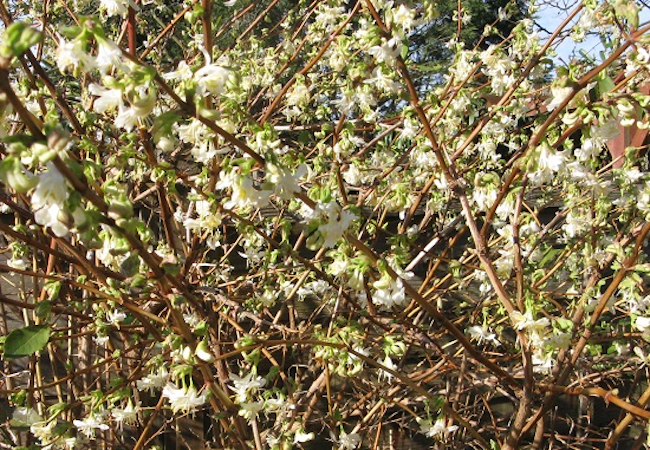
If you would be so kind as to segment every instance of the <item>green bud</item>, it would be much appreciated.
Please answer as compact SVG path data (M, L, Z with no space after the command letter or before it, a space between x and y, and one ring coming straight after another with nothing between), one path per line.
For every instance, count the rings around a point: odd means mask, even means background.
M56 151L52 150L46 145L42 143L36 143L31 146L32 155L42 163L46 163L52 160L56 155Z
M18 193L24 193L28 191L37 184L37 178L29 171L25 168L17 157L9 156L0 163L0 180L8 185Z
M6 29L3 37L2 44L0 44L0 56L6 58L10 58L22 55L26 51L41 40L42 34L41 32L24 22L14 22Z
M128 199L124 198L122 199L115 199L111 200L108 209L109 216L113 217L114 219L123 218L128 218L133 217L133 207L131 203Z
M216 360L210 351L206 341L201 341L197 346L195 352L195 356L201 360L205 362L210 363Z

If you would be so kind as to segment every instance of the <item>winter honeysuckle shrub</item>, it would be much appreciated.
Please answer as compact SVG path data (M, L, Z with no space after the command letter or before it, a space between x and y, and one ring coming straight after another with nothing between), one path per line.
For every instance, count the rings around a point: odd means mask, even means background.
M283 449L330 445L347 450L412 437L436 448L546 448L631 447L650 416L645 410L650 316L648 245L650 194L648 139L650 27L644 2L589 0L561 9L519 1L472 2L391 0L253 1L77 0L73 2L0 2L0 229L2 390L12 416L0 429L0 441L12 448L68 449L223 448ZM558 55L559 45L599 41L597 51ZM551 31L540 25L549 14L565 15L564 28Z

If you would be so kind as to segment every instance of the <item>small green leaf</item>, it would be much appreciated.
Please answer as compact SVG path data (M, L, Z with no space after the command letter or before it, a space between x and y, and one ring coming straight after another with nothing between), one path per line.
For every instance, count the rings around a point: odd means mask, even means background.
M7 337L5 342L4 355L5 359L12 359L31 355L43 349L49 341L50 335L50 330L49 326L43 325L32 325L11 332Z

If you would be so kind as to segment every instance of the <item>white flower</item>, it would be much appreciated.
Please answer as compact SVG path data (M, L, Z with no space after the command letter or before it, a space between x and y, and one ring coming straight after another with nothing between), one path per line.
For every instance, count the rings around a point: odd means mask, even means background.
M639 316L637 317L636 317L634 325L640 332L645 333L649 328L650 330L650 318L648 317Z
M298 181L307 171L307 167L303 164L299 166L293 174L288 169L279 167L271 163L267 163L266 168L266 178L274 187L274 194L280 198L289 200L294 198L294 194L301 191Z
M48 170L40 175L37 187L32 196L32 207L35 211L34 217L38 224L51 228L55 235L59 237L62 237L68 234L68 227L60 220L66 213L64 208L64 204L70 194L64 177L52 163L47 163Z
M326 204L320 203L316 206L316 212L328 221L317 227L323 238L323 246L327 248L334 247L338 241L349 227L355 218L354 214L346 210L341 210L340 206L334 201L332 201Z
M49 204L40 208L34 215L35 221L39 224L51 229L54 234L58 237L63 237L67 235L69 231L68 227L59 219L67 213L65 211L60 204Z
M93 103L93 110L99 114L119 108L123 108L122 91L118 89L107 89L92 82L87 89L92 95L97 96Z
M315 436L313 432L309 433L306 433L304 429L303 430L302 428L295 432L293 443L302 443L307 442L313 440Z
M197 346L195 352L195 356L202 361L210 363L214 361L215 359L211 352L210 352L206 341L201 341Z
M118 15L125 16L128 11L130 0L100 0L100 8L104 9L109 16Z
M118 424L134 425L137 420L137 415L140 410L140 401L134 407L132 400L129 399L127 406L124 408L113 408L110 413L115 420Z
M244 209L252 206L258 208L265 207L269 200L270 191L266 190L257 190L254 186L252 178L249 176L239 174L237 170L233 170L226 174L223 172L220 173L220 179L216 187L218 189L232 188L232 192L230 200L223 204L226 209L240 208Z
M177 125L176 128L177 133L180 140L187 143L195 143L202 142L214 139L215 135L210 129L197 119L192 119L187 125Z
M406 303L407 299L406 297L402 279L393 280L389 275L386 275L373 283L375 290L372 296L373 303L390 308L394 306L402 306Z
M353 186L359 186L362 182L362 174L357 165L353 164L349 164L347 169L342 175L344 180L349 184Z
M281 396L277 396L279 397L272 397L266 400L265 405L267 411L273 411L275 412L280 411L287 405L286 400Z
M194 74L194 78L199 88L197 92L200 95L205 96L209 94L216 95L220 95L223 91L226 83L230 75L230 70L214 64L210 64L200 69Z
M121 105L119 107L119 112L114 122L115 126L123 129L129 132L137 125L138 121L138 115L135 108L129 107L128 108Z
M94 341L95 342L100 346L106 346L106 345L110 339L111 338L107 335L96 335L92 337Z
M27 268L27 263L24 258L20 258L16 259L12 258L11 259L7 261L7 265L12 268L20 270L26 270Z
M136 386L139 391L148 390L152 393L153 389L162 387L168 379L169 375L167 371L164 367L161 367L156 373L152 373L144 377L136 382Z
M89 438L94 439L96 430L105 431L109 429L109 426L104 423L102 418L95 414L91 414L83 420L73 420L73 424L78 430Z
M125 320L127 316L124 312L115 309L106 313L106 317L107 323L116 327L119 329L120 327L120 323Z
M190 313L183 313L183 318L187 325L191 327L191 328L195 328L201 323L201 319L200 318L196 313L192 312Z
M537 320L533 320L532 312L526 312L525 314L515 311L511 316L517 330L527 332L529 345L534 348L543 346L545 337L549 332L549 328L551 323L549 319L544 317Z
M612 119L590 129L590 137L584 140L582 146L575 150L576 158L582 161L586 161L590 160L598 155L607 142L617 137L620 133L617 120Z
M392 9L392 17L391 21L393 25L397 25L401 27L405 31L412 29L415 24L415 10L409 8L402 3L399 7Z
M582 233L587 229L589 225L589 221L582 215L578 211L570 210L565 219L565 224L561 226L568 238L573 238Z
M63 176L53 164L49 163L47 164L48 171L40 174L37 187L32 197L32 206L36 209L51 203L63 204L67 199L69 194L67 185Z
M512 318L515 323L518 330L534 330L541 331L545 329L550 326L550 321L546 318L542 318L537 320L533 320L532 313L528 312L522 314L516 310L512 315Z
M565 332L554 332L553 334L547 337L544 341L544 345L552 348L553 349L567 349L571 343L571 337L572 339L571 333Z
M53 430L57 424L57 420L51 420L47 422L43 421L33 423L30 427L30 432L44 444L50 442L53 438Z
M306 85L301 83L298 83L293 85L292 89L286 94L285 99L287 105L292 106L306 107L309 103L311 97L310 90Z
M384 72L384 68L382 66L378 66L373 72L373 78L368 78L365 83L372 85L381 90L387 93L397 93L401 86L398 82L394 81L390 76L390 72Z
M380 363L388 369L395 371L397 367L390 357L386 356L382 362ZM385 378L389 383L391 382L393 378L393 374L387 371L380 368L379 371L379 379Z
M420 427L420 432L424 434L429 437L440 437L447 433L450 433L458 429L458 426L446 426L446 420L442 418L437 420L433 424L430 419L426 420L418 418L417 421Z
M555 361L550 353L544 354L539 354L537 352L533 353L531 358L533 365L533 371L536 373L546 374L550 374L555 364Z
M65 73L66 70L71 67L73 71L78 69L85 70L89 70L93 68L95 62L93 57L86 52L83 46L83 42L79 40L67 41L61 39L56 52L57 58L57 65L61 73Z
M104 39L98 39L98 52L95 63L99 71L104 74L111 70L114 67L126 67L122 59L122 51L114 42Z
M529 174L531 181L538 186L552 181L555 175L565 163L565 156L563 152L559 152L547 144L543 144L538 149L536 161L537 168Z
M249 422L253 420L257 416L258 412L262 410L264 405L263 401L258 402L247 402L240 405L241 407L238 413L241 417L245 418Z
M168 80L175 80L184 81L192 79L194 75L191 69L185 60L179 62L176 72L174 71L163 74L163 79Z
M172 383L167 383L162 392L163 397L168 399L173 412L176 413L180 411L184 413L190 413L194 411L205 404L207 400L207 395L205 394L198 395L197 389L193 386L186 388L179 388Z
M258 390L266 385L266 379L255 374L252 371L243 377L231 373L229 377L233 383L232 387L236 395L236 401L242 404L246 402L249 394L251 395L255 394Z
M501 345L495 334L490 332L488 328L484 326L480 326L476 325L469 328L468 332L471 338L477 340L479 344L483 341L487 341L492 342L497 346Z
M383 62L390 66L394 64L399 53L398 46L398 42L396 38L392 38L387 41L382 38L382 45L374 46L368 49L368 53L376 58L378 64Z
M566 87L554 86L551 89L552 99L547 105L547 110L551 111L557 108L561 104L565 101L565 99L573 93L573 88L569 86L570 87Z
M352 433L348 434L342 429L338 441L338 450L352 450L359 446L361 442L361 436L357 433Z

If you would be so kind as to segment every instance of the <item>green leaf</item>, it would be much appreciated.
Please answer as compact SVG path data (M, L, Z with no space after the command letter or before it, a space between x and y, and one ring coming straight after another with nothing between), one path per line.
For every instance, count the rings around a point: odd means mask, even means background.
M11 332L7 337L4 348L4 355L5 359L12 359L31 355L43 349L49 341L50 335L50 330L49 326L43 325L32 325Z

